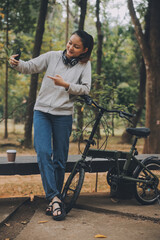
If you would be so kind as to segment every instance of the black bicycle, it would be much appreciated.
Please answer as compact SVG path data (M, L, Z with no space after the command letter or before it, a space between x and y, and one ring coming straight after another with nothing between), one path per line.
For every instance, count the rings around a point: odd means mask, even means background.
M75 163L74 167L67 180L63 189L62 194L62 200L64 201L66 208L67 214L72 208L74 206L79 195L83 184L86 169L90 168L91 173L91 167L86 160L86 157L97 158L103 158L107 159L112 160L111 166L107 174L107 181L110 186L112 196L120 189L119 186L125 186L122 184L130 184L132 192L139 203L144 204L152 204L156 202L160 197L160 160L156 159L155 156L151 156L141 161L136 158L137 153L136 144L138 139L148 137L150 133L150 129L146 128L126 128L127 132L135 137L133 143L129 152L117 151L110 151L102 150L90 149L90 146L95 144L94 138L97 128L99 124L104 113L119 114L120 117L126 119L130 122L130 117L133 117L133 115L119 110L108 110L100 106L89 96L83 96L84 101L88 105L93 106L98 109L98 114L89 137L86 143L84 150L80 159ZM123 166L121 159L125 160Z

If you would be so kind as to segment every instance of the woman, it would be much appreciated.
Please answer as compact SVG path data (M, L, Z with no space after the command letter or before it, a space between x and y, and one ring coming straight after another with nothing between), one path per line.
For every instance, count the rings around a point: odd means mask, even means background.
M16 60L17 55L12 55L10 58L10 64L17 70L22 73L29 74L39 73L45 71L42 83L34 108L34 145L37 155L37 159L46 196L50 203L46 210L46 214L53 216L53 220L60 220L64 219L66 214L64 209L64 205L61 201L61 192L63 184L65 171L66 162L68 157L69 139L72 128L72 123L73 107L75 95L83 95L89 93L91 85L91 65L89 60L93 47L93 37L86 32L77 30L73 33L68 42L64 51L51 51L41 55L38 57L28 61Z

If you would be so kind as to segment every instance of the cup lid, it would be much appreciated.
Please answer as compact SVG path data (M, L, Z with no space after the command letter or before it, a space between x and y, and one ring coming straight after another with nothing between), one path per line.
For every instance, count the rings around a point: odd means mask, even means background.
M5 152L10 153L16 153L16 150L8 150Z

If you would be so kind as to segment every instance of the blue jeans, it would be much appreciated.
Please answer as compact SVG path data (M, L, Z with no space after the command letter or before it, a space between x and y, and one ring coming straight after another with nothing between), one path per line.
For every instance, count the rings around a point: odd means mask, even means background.
M60 197L61 192L63 184L65 171L66 163L68 157L69 143L69 138L71 134L72 128L72 115L67 115L63 116L59 115L52 115L48 113L41 112L36 110L34 113L34 145L37 155L37 159L39 168L46 197L50 201L56 196Z

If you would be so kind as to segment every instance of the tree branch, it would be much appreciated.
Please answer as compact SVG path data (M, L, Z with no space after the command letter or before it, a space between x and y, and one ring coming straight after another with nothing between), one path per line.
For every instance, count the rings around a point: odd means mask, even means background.
M133 4L133 0L128 0L128 7L132 22L135 28L135 31L136 37L143 55L145 61L146 60L148 62L150 58L149 47L149 46L146 40L142 30L141 25L138 18L137 17L135 9Z

